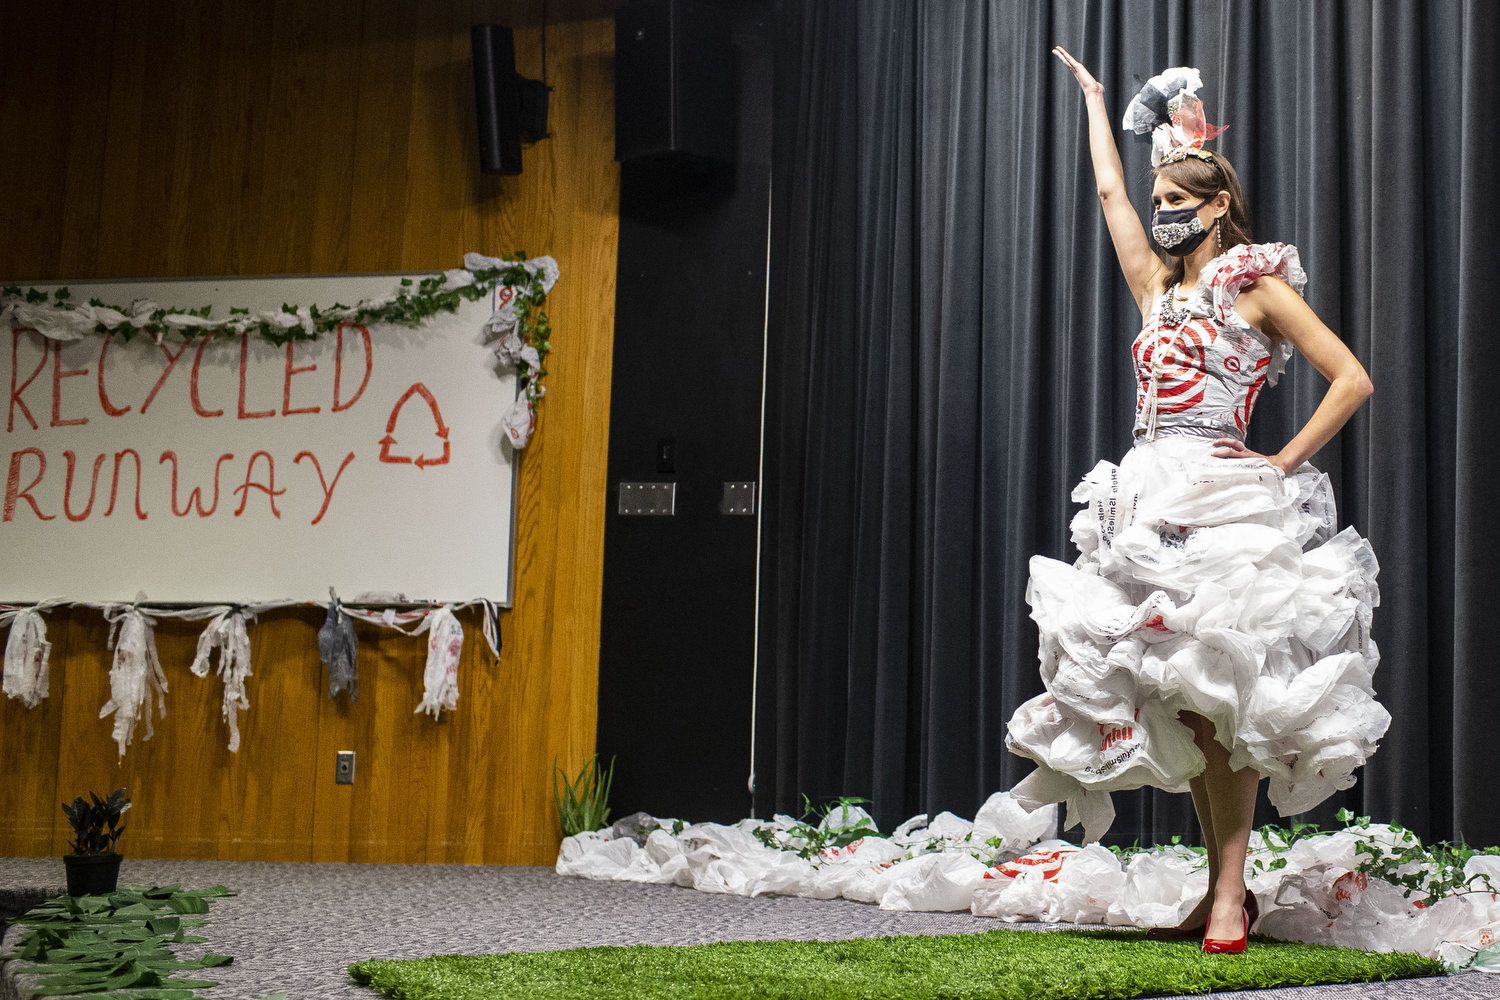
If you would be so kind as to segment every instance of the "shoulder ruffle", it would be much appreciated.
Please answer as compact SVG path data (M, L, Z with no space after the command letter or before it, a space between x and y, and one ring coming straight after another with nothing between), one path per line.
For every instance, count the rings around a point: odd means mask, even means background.
M1199 294L1208 300L1205 304L1213 318L1229 329L1247 331L1255 336L1270 353L1271 361L1266 371L1267 384L1274 386L1293 353L1292 344L1284 338L1277 344L1259 330L1249 325L1235 309L1235 302L1242 288L1263 276L1270 275L1280 278L1301 296L1308 277L1300 264L1300 256L1295 246L1277 242L1260 244L1239 245L1212 261L1199 283Z

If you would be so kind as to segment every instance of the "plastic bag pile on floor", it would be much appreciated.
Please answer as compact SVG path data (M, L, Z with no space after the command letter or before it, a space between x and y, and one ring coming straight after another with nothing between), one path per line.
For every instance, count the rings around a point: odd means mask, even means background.
M913 817L888 835L869 834L811 855L794 819L780 814L770 821L745 819L734 825L690 824L636 814L608 828L565 838L555 867L559 875L686 886L702 891L752 896L772 894L856 900L890 910L971 912L1008 921L1033 921L1147 927L1179 924L1207 891L1207 868L1202 853L1172 845L1119 855L1097 844L1081 847L1056 838L1057 811L1054 805L1027 814L1007 791L994 794L971 822L950 813ZM1449 969L1500 972L1500 893L1470 892L1433 901L1357 871L1359 843L1399 848L1410 835L1374 824L1300 839L1286 847L1253 833L1247 864L1248 886L1260 899L1262 915L1254 931L1277 938L1385 952L1412 952L1443 961ZM859 807L843 806L831 810L817 829L839 842L839 833L875 829L874 820ZM1500 855L1475 855L1465 865L1464 876L1485 875L1500 888Z

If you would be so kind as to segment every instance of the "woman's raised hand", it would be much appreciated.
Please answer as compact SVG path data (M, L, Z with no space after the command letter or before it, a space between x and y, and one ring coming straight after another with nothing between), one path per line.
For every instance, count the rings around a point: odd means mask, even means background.
M1103 87L1092 74L1059 45L1051 51L1073 74L1083 92L1083 103L1088 119L1089 148L1098 191L1111 237L1129 287L1144 317L1149 315L1156 290L1155 279L1165 269L1153 251L1141 221L1126 191L1124 172L1115 142L1113 125L1106 110Z
M1093 94L1102 95L1104 91L1103 87L1084 66L1075 59L1064 49L1060 46L1055 46L1052 51L1072 73L1086 96Z

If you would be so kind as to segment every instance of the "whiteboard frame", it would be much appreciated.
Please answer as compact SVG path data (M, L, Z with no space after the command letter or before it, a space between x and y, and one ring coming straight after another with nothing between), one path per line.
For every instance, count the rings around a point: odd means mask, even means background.
M0 278L0 284L50 290L62 287L112 285L134 285L148 282L170 284L210 281L232 281L285 278L293 279L390 278L394 285L406 277L414 282L444 273L440 271L382 271L378 272L308 272L261 274L229 274L162 277L43 279L20 280ZM513 610L516 587L519 508L519 490L523 450L517 450L506 441L505 446L510 451L511 483L509 541L509 567L507 573L507 592L501 600L484 595L473 595L465 600L485 597L501 608ZM415 609L441 606L441 602L396 602L377 604L344 601L339 602L353 608L380 608ZM146 605L167 608L191 608L223 603L218 601L180 602L147 600ZM17 607L16 602L0 600ZM25 601L20 606L28 606L33 602ZM518 385L516 399L521 394Z

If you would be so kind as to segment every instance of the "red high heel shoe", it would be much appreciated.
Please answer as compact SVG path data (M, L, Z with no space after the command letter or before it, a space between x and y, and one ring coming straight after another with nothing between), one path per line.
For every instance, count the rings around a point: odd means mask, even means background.
M1247 950L1250 923L1248 909L1246 908L1241 910L1244 923L1242 935L1237 940L1230 940L1203 938L1202 953L1219 954L1241 954Z
M1159 927L1148 929L1145 939L1158 941L1167 940L1179 940L1191 938L1201 938L1207 927L1191 928L1191 929L1176 927ZM1259 916L1259 905L1254 893L1247 890L1245 907L1248 918L1247 929L1255 924Z

